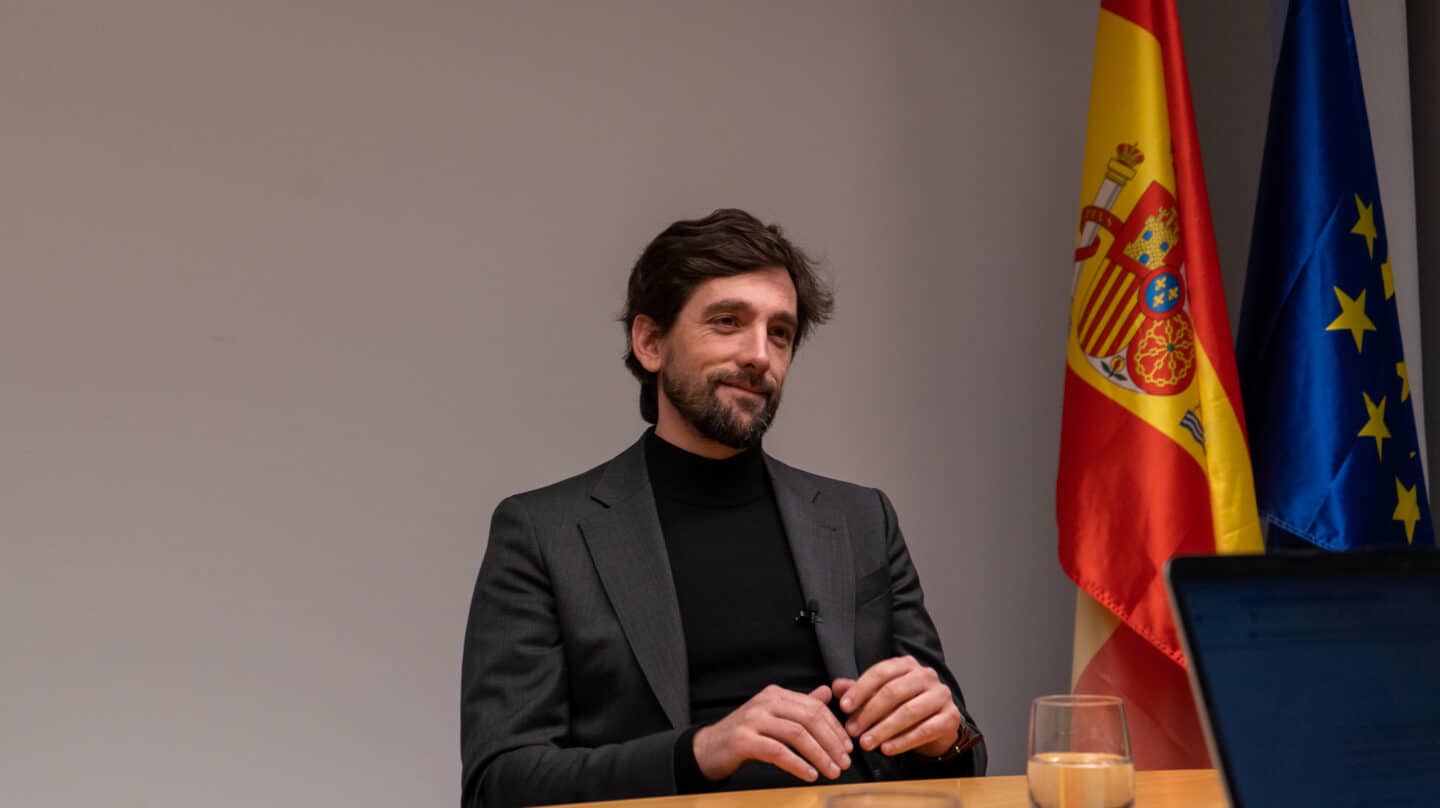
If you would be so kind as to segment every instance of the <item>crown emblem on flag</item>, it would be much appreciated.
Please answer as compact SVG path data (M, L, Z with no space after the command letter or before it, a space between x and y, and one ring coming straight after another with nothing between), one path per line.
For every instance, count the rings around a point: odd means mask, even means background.
M1126 144L1122 143L1117 146L1115 159L1132 169L1136 168L1145 159L1143 154L1137 144Z

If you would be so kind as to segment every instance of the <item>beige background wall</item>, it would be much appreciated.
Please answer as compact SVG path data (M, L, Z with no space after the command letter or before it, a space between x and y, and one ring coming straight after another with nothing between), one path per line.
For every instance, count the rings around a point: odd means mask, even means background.
M1028 699L1068 687L1073 592L1056 565L1053 496L1070 266L1096 9L1079 2L608 3L11 1L0 12L0 769L5 804L44 806L450 805L458 797L458 668L464 617L491 510L499 498L602 462L641 430L615 317L629 262L666 222L734 204L778 222L825 259L838 288L839 314L801 354L769 449L794 465L885 488L896 502L953 665L992 744L993 773L1021 771ZM1270 78L1265 9L1236 0L1183 8L1226 274L1242 271Z

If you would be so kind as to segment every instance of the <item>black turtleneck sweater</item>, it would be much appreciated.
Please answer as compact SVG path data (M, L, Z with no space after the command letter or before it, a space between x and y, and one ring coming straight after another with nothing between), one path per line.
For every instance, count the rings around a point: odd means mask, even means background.
M696 728L718 721L770 684L805 693L829 681L813 626L796 619L806 604L763 457L757 448L722 461L691 454L657 437L652 430L645 438L646 461L675 586L686 644L692 720ZM682 793L710 788L693 759L693 729L682 736L676 746L677 785ZM776 773L793 785L802 782L770 766L767 772L747 772L768 778ZM859 779L853 766L841 780Z

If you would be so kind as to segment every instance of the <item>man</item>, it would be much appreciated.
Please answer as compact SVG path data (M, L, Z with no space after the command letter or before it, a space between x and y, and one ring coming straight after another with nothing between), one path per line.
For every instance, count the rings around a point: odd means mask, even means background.
M761 452L761 439L775 416L794 351L834 307L810 260L778 230L739 210L720 210L701 220L676 222L649 244L630 274L625 316L629 349L625 363L641 382L640 413L654 428L618 457L575 478L504 500L495 513L470 612L462 674L463 805L537 804L814 783L983 774L984 746L943 655L892 507L883 493L795 470Z

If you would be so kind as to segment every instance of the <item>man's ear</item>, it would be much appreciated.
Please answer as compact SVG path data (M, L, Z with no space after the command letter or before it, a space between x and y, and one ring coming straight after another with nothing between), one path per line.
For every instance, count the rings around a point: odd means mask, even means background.
M661 356L664 336L658 324L646 314L637 314L631 324L631 345L632 351L644 369L652 373L658 373L662 365Z

